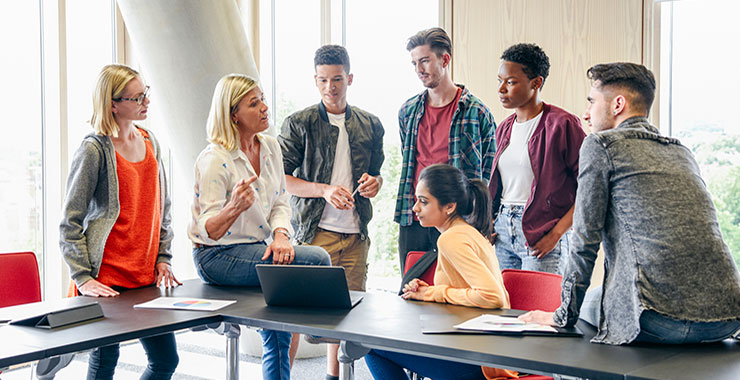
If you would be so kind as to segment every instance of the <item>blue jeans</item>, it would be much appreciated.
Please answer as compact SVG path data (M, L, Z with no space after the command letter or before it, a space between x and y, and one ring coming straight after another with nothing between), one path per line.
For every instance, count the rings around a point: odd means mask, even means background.
M634 341L639 342L669 344L684 344L717 342L731 337L735 333L740 331L740 320L715 322L700 322L680 320L674 319L651 310L644 310L640 317L640 333Z
M569 232L563 235L552 251L539 260L536 256L529 255L532 251L527 245L522 226L522 217L525 206L512 206L502 205L494 224L494 229L497 235L495 245L495 249L501 270L510 268L562 274L569 249Z
M290 364L289 353L292 333L272 330L259 330L263 342L262 369L263 379L271 379L290 380Z
M256 270L256 264L272 264L272 257L262 260L267 245L263 242L216 246L204 246L193 250L194 261L198 275L207 283L216 285L237 286L259 286L259 281ZM322 265L327 266L331 265L330 257L323 248L306 245L294 246L295 254L293 265Z
M139 339L146 353L148 360L148 364L146 369L140 379L145 380L169 380L174 373L179 362L174 334L172 333L165 333L165 334ZM115 344L107 346L99 347L91 352L89 358L89 365L87 375L87 380L113 379L114 372L119 358L120 351L119 344Z
M259 281L256 270L256 264L272 264L272 256L265 260L261 260L267 246L264 242L202 247L193 249L193 256L197 272L203 281L210 284L236 286L259 286ZM290 345L291 333L268 330L261 330L263 347L262 368L264 379L286 380L290 379L290 365L288 353ZM294 247L295 253L293 264L300 265L331 265L330 257L323 248L305 245Z
M365 357L366 363L374 379L383 380L410 380L403 369L406 368L424 377L439 380L482 380L484 377L481 366L444 360L380 350L371 350Z
M715 322L703 322L680 320L672 318L651 310L644 310L640 317L640 332L634 342L669 344L683 344L717 342L732 337L735 333L740 333L740 320ZM602 285L587 292L580 310L580 318L597 327L600 320Z

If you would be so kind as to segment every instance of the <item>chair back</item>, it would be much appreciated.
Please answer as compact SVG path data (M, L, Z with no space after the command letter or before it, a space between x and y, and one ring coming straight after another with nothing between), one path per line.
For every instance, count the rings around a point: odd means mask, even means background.
M409 251L406 257L405 266L404 268L406 273L426 252L422 251ZM430 285L434 285L434 276L436 268L437 261L435 260L429 267L419 278L423 281Z
M16 253L0 253L0 307L4 307L28 303L41 301L41 293L39 271L35 255L33 252L20 252Z
M509 294L512 309L527 310L541 310L549 312L553 312L561 305L561 289L562 275L543 272L513 269L504 269L502 272L503 282L505 287Z

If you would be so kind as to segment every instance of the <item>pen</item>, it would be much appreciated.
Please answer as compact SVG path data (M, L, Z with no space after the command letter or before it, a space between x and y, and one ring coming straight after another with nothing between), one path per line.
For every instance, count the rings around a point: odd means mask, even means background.
M361 186L366 182L361 182L356 189L352 192L351 196L354 198L355 194L357 194L360 186Z

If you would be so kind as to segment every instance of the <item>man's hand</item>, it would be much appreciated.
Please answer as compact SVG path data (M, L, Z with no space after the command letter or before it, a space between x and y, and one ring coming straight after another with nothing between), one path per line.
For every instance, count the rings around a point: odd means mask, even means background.
M348 210L354 208L354 199L350 191L346 187L337 185L327 185L323 193L323 198L335 208L341 210Z
M371 198L375 197L378 193L382 185L382 178L380 175L376 176L371 176L367 173L364 173L358 181L359 185L356 190L360 195L366 198Z
M534 310L536 311L531 311L519 316L518 319L529 323L535 323L543 325L555 326L555 323L553 319L554 313L552 312L546 312L539 310Z

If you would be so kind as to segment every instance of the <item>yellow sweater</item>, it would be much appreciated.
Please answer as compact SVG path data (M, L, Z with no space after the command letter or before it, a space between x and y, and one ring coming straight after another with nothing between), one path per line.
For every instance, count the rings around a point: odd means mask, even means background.
M496 255L493 247L488 240L473 227L462 221L458 221L438 237L438 260L434 278L434 285L429 287L424 295L424 300L452 304L492 309L497 308L510 308L509 296L504 286Z

